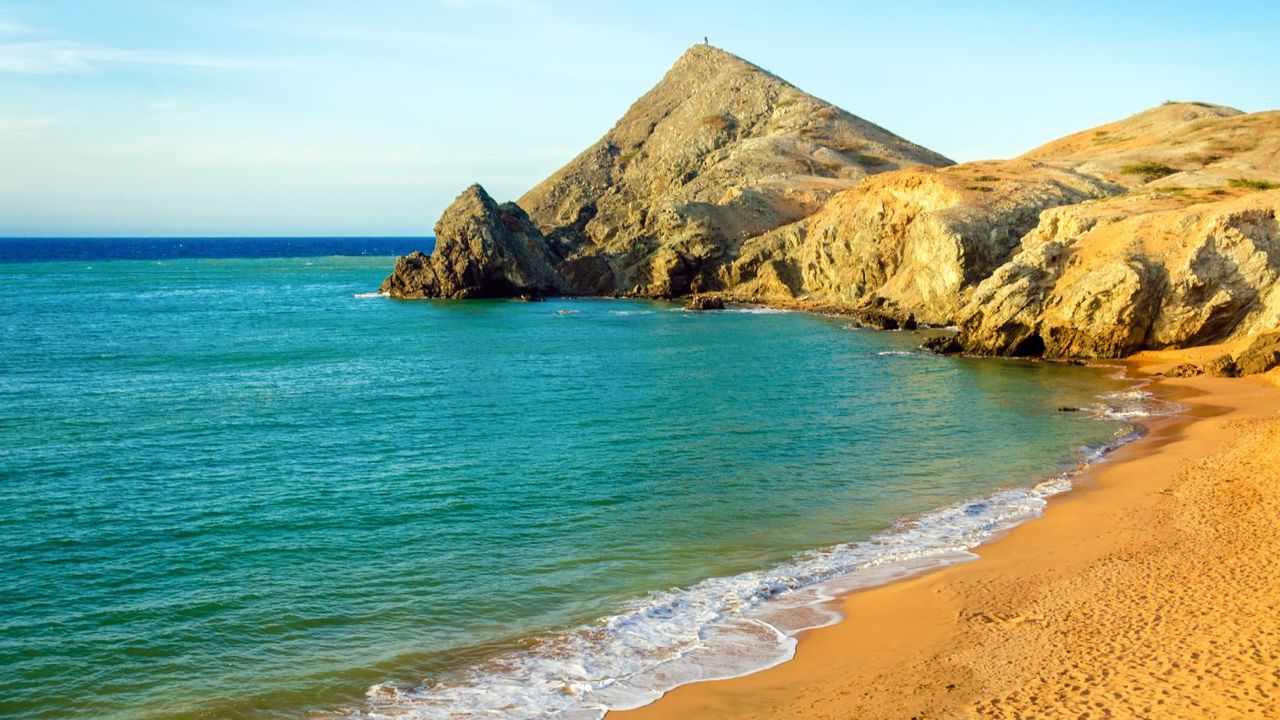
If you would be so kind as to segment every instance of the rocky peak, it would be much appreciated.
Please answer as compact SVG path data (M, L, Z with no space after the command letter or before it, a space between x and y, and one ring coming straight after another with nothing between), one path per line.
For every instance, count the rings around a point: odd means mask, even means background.
M640 98L604 137L521 198L519 203L562 254L593 267L592 282L582 291L599 292L605 288L641 295L677 295L710 286L714 268L735 252L740 241L813 213L835 192L855 185L869 175L912 164L945 165L949 160L812 96L759 67L717 48L701 44L688 50L650 91ZM608 265L608 278L600 285L602 261ZM575 285L575 263L566 277Z

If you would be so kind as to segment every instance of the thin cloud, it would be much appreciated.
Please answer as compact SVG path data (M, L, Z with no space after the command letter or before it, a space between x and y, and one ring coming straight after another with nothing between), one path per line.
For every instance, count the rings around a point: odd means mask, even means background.
M163 50L134 50L98 46L69 41L40 41L0 44L0 72L30 74L56 74L92 72L109 66L130 65L154 65L209 69L258 69L268 67L279 67L278 63Z
M5 136L32 133L37 133L56 124L58 119L50 115L20 116L8 116L0 115L0 140Z
M7 21L0 19L0 35L15 35L28 34L35 31L31 28L21 24Z

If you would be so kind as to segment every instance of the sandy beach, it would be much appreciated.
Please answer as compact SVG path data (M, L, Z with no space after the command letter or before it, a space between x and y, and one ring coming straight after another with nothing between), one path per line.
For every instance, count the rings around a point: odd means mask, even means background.
M1137 718L1280 717L1280 534L1280 374L1266 376L1234 380L1204 377L1156 381L1148 389L1189 406L1181 416L1152 422L1146 438L1123 448L1079 477L1074 491L1052 501L1045 515L978 549L979 560L853 594L841 600L845 621L804 635L792 661L749 677L684 686L637 711L610 713L610 720L697 718L789 718L1114 717ZM1142 354L1128 364L1134 376L1150 375L1185 359L1204 360L1194 352Z

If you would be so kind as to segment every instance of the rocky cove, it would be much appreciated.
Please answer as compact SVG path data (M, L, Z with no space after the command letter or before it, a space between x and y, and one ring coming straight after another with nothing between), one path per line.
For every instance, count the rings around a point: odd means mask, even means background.
M1242 341L1280 326L1280 111L1250 113L1201 102L1170 102L1127 118L1053 141L1010 160L957 163L808 94L754 65L717 48L701 44L688 50L654 88L640 98L604 137L516 201L499 204L478 184L466 189L438 220L434 254L401 256L380 289L396 298L468 298L560 295L671 298L695 296L704 308L727 301L844 312L873 327L956 326L955 341L934 342L935 349L990 355L1060 358L1116 358L1139 351ZM1239 359L1250 371L1276 364L1272 362Z

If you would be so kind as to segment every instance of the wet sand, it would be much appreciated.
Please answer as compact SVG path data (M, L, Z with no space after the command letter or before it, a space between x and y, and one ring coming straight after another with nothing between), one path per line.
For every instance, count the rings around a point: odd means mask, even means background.
M793 661L744 678L681 686L647 708L609 714L608 720L715 718L933 718L976 717L1169 718L1280 717L1280 373L1235 380L1202 377L1159 381L1147 389L1190 406L1184 415L1151 423L1147 439L1126 446L1076 479L1076 489L1051 501L1045 515L978 549L979 560L854 594L841 599L844 621L803 635ZM1192 354L1146 354L1129 365L1135 376L1161 370Z

